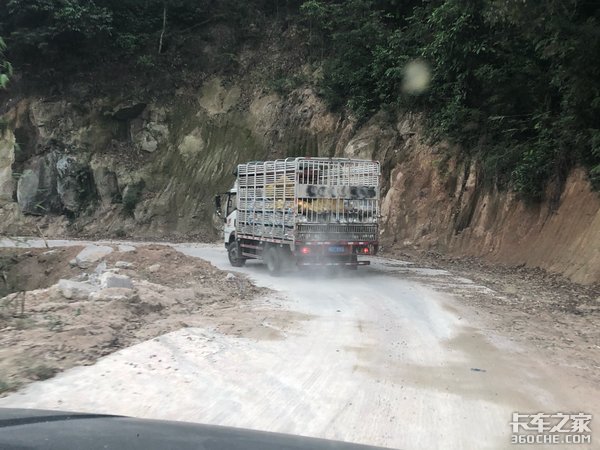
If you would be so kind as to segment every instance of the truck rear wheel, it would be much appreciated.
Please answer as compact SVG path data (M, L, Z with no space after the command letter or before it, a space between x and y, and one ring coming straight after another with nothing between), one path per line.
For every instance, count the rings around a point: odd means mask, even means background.
M349 262L353 264L351 265L347 265L344 267L348 270L357 270L358 268L358 267L357 263L358 259L356 255L352 255L349 259Z
M230 263L233 267L241 267L245 265L247 259L241 258L239 246L238 241L234 241L229 244L228 249L228 256Z
M282 269L282 265L283 261L279 249L276 247L268 247L264 253L263 260L266 265L268 270L271 275L276 276L280 274Z

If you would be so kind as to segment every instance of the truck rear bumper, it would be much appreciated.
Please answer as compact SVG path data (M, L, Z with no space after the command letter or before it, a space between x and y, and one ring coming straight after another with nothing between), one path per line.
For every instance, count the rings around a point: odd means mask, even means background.
M351 262L329 261L298 261L297 265L302 267L313 266L351 266L370 265L370 261L359 261Z

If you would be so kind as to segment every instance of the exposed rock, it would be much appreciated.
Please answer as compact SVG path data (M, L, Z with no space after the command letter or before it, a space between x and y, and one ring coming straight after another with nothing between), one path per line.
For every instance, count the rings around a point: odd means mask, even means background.
M137 123L132 123L130 133L134 144L141 150L151 153L157 150L158 146L165 144L169 136L169 129L166 123L166 111L162 108L154 108L149 111L146 119L143 121L141 126Z
M235 85L228 89L223 87L220 78L215 77L203 85L199 102L202 107L211 115L227 113L237 102L241 94L241 89Z
M73 119L71 115L67 113L68 109L68 102L64 100L54 101L41 100L30 101L29 111L32 124L36 127L40 140L47 141L57 137L64 129L72 129L73 125L72 121Z
M67 155L59 158L56 165L58 175L57 182L57 191L64 208L71 212L77 212L97 197L92 175L90 169L87 165L79 163L76 158Z
M147 268L148 272L149 272L153 273L158 271L159 269L160 271L161 265L159 264L153 264Z
M115 172L110 170L105 167L100 167L93 170L93 178L98 195L104 205L121 202L122 198L119 188L117 176Z
M181 143L178 147L179 152L184 158L189 159L193 158L202 152L206 144L205 143L200 133L200 129L196 129L190 134L185 136Z
M118 251L121 252L129 252L134 251L137 249L133 246L124 244L120 244L119 246L118 244Z
M115 267L125 269L129 269L135 266L134 265L134 264L130 262L124 261L116 261L115 263Z
M140 149L147 152L151 153L155 151L158 147L158 141L150 131L144 128L136 137L136 141Z
M22 212L29 214L41 215L51 212L59 212L62 208L61 202L57 192L56 186L57 174L55 165L56 161L56 154L51 152L41 156L35 156L28 161L21 170L21 174L17 183L17 201Z
M98 287L85 282L62 279L58 281L58 290L62 296L68 299L78 300L85 299L93 292L97 291Z
M81 268L86 269L90 267L95 263L103 258L107 255L113 252L113 248L108 246L88 245L77 255L75 259L77 264Z
M9 129L4 130L0 127L0 203L4 204L4 203L13 201L13 181L12 166L15 160L14 148L15 144L15 137L11 130Z
M17 186L17 201L23 212L31 213L36 212L36 197L38 192L39 182L39 177L32 169L25 169L19 178Z
M105 261L101 261L96 267L94 270L94 273L99 276L100 275L107 271L107 265Z
M115 274L110 272L104 272L100 277L100 285L102 289L111 288L115 288L132 289L134 288L133 284L131 280L128 276Z
M90 278L90 274L84 273L82 273L70 279L73 281L82 282L86 282L91 283Z
M344 152L348 157L362 159L368 159L370 154L373 154L374 146L374 142L368 138L360 137L354 139L350 141L344 150Z
M128 213L133 214L142 198L142 194L145 187L145 180L142 179L138 181L130 183L123 189L123 193L122 200L124 211Z
M225 276L225 280L229 280L228 281L235 279L237 277L232 273L227 273L226 278Z
M408 137L412 136L416 134L415 128L415 124L413 122L410 118L405 118L407 119L402 119L397 122L396 128L401 137Z
M576 308L577 311L581 313L587 313L600 312L600 305L584 304L580 305L579 304Z
M88 299L92 301L102 301L106 302L111 301L128 301L137 298L137 294L134 290L127 288L111 287L113 288L107 288L92 292L89 294Z
M80 230L90 235L117 232L134 237L198 237L209 239L216 236L212 203L212 196L231 187L233 169L238 162L302 155L311 156L372 158L380 161L382 170L381 245L387 249L404 245L416 249L434 249L444 253L477 256L503 263L542 267L588 284L600 280L599 240L600 202L582 169L572 171L556 204L527 205L512 194L487 188L476 164L450 157L455 153L448 142L435 144L424 141L423 121L419 114L402 113L394 120L390 113L375 115L365 125L328 110L326 103L311 89L302 87L284 96L256 83L254 76L211 77L207 71L208 78L199 89L182 81L172 97L157 95L146 106L139 100L122 103L106 94L95 97L90 85L84 95L60 94L67 100L28 97L11 110L10 124L18 142L27 146L15 156L15 171L23 174L16 191L22 210L31 214L46 214L66 210L73 230ZM101 207L88 209L75 193L88 183L101 200ZM61 158L75 158L82 172L69 169L73 175L57 179L56 161ZM0 219L16 223L23 218L2 207ZM0 200L3 192L2 180L8 180L0 154ZM239 62L251 72L254 58Z
M143 112L146 107L146 103L140 102L125 102L116 106L113 110L108 113L113 119L124 121L128 121L136 118Z

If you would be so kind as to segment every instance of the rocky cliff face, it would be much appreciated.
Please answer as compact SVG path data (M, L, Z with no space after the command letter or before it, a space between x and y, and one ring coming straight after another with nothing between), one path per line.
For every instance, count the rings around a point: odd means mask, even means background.
M139 237L214 238L212 197L230 188L233 168L240 162L291 156L337 156L379 159L383 165L382 239L383 247L416 247L463 255L473 255L511 264L526 264L565 274L578 282L591 283L600 281L600 200L581 171L573 171L558 201L529 206L511 194L484 187L475 165L450 158L447 147L425 144L418 118L408 113L394 117L381 113L361 126L330 112L311 89L298 89L283 97L239 77L233 81L210 76L199 89L180 87L160 96L95 95L90 87L75 86L59 97L26 97L4 114L0 146L0 195L2 228L9 233L27 234L41 231L49 235L86 234Z

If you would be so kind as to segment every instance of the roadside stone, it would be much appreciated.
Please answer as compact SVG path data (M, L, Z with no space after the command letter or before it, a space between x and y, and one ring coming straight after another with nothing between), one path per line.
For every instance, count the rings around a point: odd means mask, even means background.
M100 277L100 285L102 289L111 288L116 288L133 289L134 287L132 282L130 278L124 275L121 275L109 272L104 272Z
M130 262L124 261L118 261L115 263L115 267L117 268L124 269L128 269L133 268L134 264Z
M17 200L19 205L24 212L34 211L36 206L35 203L35 199L38 191L39 179L36 173L30 169L25 169L19 178L17 184Z
M82 273L70 279L72 281L83 282L87 282L89 285L90 283L90 278L89 274L85 273Z
M578 305L576 308L577 311L581 313L591 313L595 312L600 311L600 305L582 304L582 305Z
M159 269L160 271L161 265L159 264L153 264L147 268L148 271L153 273L158 271Z
M99 301L103 302L116 301L128 301L137 298L137 294L134 290L126 288L112 287L114 288L107 288L103 289L90 293L88 299L91 301Z
M105 114L117 120L124 121L129 121L134 119L138 117L143 112L147 105L146 103L142 102L131 101L129 102L124 102L114 107L111 111L107 111Z
M90 294L98 290L98 288L88 283L83 282L64 279L60 279L58 283L58 289L62 296L68 299L81 299L88 298Z
M118 244L118 251L121 252L132 252L136 250L136 247L129 245L124 244L120 244L119 246Z
M90 267L95 263L103 258L107 255L113 252L112 247L107 246L89 245L84 248L75 258L77 266L83 269L86 269Z
M97 265L94 271L97 275L101 275L103 273L107 271L107 265L105 261L102 261L101 263Z
M237 277L232 273L227 273L226 278L225 276L225 280L229 280L228 281L235 279Z

